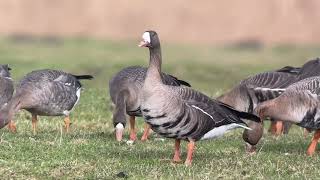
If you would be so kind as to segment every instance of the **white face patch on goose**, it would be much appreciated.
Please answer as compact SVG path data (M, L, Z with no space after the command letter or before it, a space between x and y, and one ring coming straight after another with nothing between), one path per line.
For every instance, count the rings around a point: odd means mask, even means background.
M145 42L151 43L150 33L148 32L144 32L144 35L143 33L142 37Z
M116 129L124 129L124 127L122 123L118 123L116 126Z

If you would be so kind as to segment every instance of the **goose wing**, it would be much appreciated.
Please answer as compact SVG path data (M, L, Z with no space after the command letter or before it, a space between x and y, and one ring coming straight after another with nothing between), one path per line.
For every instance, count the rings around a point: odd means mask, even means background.
M277 88L281 88L286 87L293 83L293 82L295 79L296 75L290 73L278 72L264 72L248 78L240 82L240 84L241 84L254 87L260 87Z
M179 97L189 106L197 109L201 112L207 115L208 114L212 116L212 117L216 117L217 121L219 121L219 119L225 119L226 123L243 123L243 121L239 118L244 118L259 122L260 122L260 119L256 116L249 113L243 112L241 112L233 108L233 107L219 101L213 99L199 92L189 88L180 87L179 93Z

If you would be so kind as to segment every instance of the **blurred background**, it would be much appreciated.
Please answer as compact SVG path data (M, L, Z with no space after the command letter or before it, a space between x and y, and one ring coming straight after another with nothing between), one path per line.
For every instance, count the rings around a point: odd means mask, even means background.
M195 1L175 0L152 1L142 0L135 1L85 0L30 0L26 1L16 0L2 0L0 4L0 35L2 39L0 48L1 56L0 61L14 66L13 76L18 78L33 69L46 68L57 68L77 73L92 73L98 77L96 83L91 82L93 86L107 86L107 81L112 74L124 67L131 65L147 65L148 54L145 50L139 49L136 46L144 30L155 29L159 34L162 42L164 61L164 70L191 81L206 91L213 92L211 85L206 82L218 83L219 87L225 89L246 76L262 71L286 65L300 65L306 61L317 56L320 39L320 1L314 0L303 1L299 0L268 0L260 1L250 0L244 1L227 0L223 1L213 0L204 0L200 3ZM189 69L195 72L188 76ZM219 81L221 77L226 78L224 82Z
M259 146L256 156L249 156L244 153L241 128L217 140L199 142L193 168L187 168L182 165L173 166L170 162L173 144L171 140L157 140L155 133L149 142L143 143L139 141L133 145L115 142L108 86L109 79L117 72L126 67L135 65L148 66L149 50L137 46L144 31L152 29L158 32L161 42L163 62L162 70L190 83L193 88L213 97L224 93L245 78L255 74L280 68L287 65L299 66L320 55L320 0L312 0L163 0L159 1L131 0L0 0L0 64L10 64L12 76L16 83L27 73L33 70L50 68L63 70L75 74L92 74L96 79L83 81L84 89L79 102L71 115L71 134L64 135L62 117L40 117L38 135L32 135L30 114L22 110L16 115L18 134L6 133L8 129L3 129L0 139L0 179L81 179L117 179L115 177L135 179L237 179L312 179L319 179L319 168L320 156L309 157L305 156L305 149L312 135L307 138L303 137L303 130L298 128L290 129L290 134L276 139L267 135ZM143 120L138 121L137 130L139 138L142 134ZM127 129L124 138L130 137Z

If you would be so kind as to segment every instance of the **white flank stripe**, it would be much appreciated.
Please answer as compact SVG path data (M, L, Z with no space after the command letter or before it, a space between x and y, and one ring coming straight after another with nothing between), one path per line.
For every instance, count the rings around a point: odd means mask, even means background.
M193 107L199 110L210 117L212 119L214 118L208 113L202 109L194 105L190 105Z
M287 89L276 88L274 89L270 88L266 88L259 87L255 88L255 90L268 91L284 91Z
M6 79L12 80L12 78L10 77L3 77Z
M224 125L213 129L206 133L201 139L202 140L210 139L219 137L221 136L230 130L237 128L243 128L248 129L252 130L251 129L245 126L239 124L233 123L232 124Z

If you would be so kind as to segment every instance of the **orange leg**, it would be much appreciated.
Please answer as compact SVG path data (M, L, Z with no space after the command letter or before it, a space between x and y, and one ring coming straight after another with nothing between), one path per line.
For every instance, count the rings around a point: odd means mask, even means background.
M180 139L176 139L175 142L175 148L173 160L174 163L180 163L181 162L180 153Z
M136 139L135 124L135 116L130 116L129 123L130 121L130 140L135 141Z
M190 140L188 144L187 159L186 157L185 165L187 166L191 166L192 162L192 158L195 147L195 142L191 140Z
M8 125L9 130L13 133L16 133L16 125L14 121L12 120L11 120Z
M150 125L146 123L144 125L144 132L141 138L141 141L145 141L149 139L148 138L150 130Z
M307 151L307 155L311 156L312 155L314 154L318 141L320 137L320 130L317 130L314 134L314 136L309 146Z
M282 121L276 121L275 129L276 127L275 135L277 136L281 135L283 131L283 126L284 128L283 123Z
M65 125L65 129L67 133L69 133L70 125L71 124L70 121L70 117L68 116L66 116L64 120Z
M37 122L38 120L37 119L37 115L33 114L32 115L32 126L34 136L36 133Z
M276 131L276 126L275 128L276 122L277 121L271 121L270 127L268 131L269 132L274 135Z

